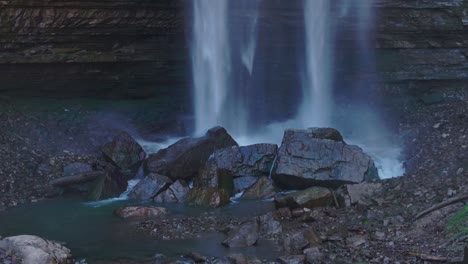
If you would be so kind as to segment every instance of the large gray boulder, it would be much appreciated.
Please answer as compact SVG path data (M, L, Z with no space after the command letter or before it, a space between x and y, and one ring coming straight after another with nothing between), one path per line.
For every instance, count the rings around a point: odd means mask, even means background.
M146 154L142 147L135 140L131 135L126 132L121 132L110 142L104 145L101 149L104 156L114 163L117 166L121 169L126 169L134 167L138 167L141 162L146 158Z
M21 258L23 264L63 264L71 262L71 254L69 249L56 242L44 239L40 237L29 235L21 235L19 236L7 237L0 241L0 248L1 250L4 246L6 250L10 250L15 255Z
M121 194L126 190L128 186L128 182L126 178L118 168L109 163L108 163L103 174L99 176L92 184L87 195L87 199L91 201L95 201L118 197Z
M348 183L359 183L370 180L378 179L378 173L373 161L362 149L356 146L346 144L338 131L330 128L312 128L304 130L286 130L278 154L273 178L278 185L284 188L291 189L303 189L314 186L319 186L335 188Z
M245 188L250 187L257 180L249 181L246 177L255 177L268 176L271 170L272 165L278 149L277 145L273 144L257 144L248 146L234 146L217 151L210 156L199 176L195 182L195 186L206 187L214 187L228 189L229 192L232 192L232 188L237 189L242 188L241 185ZM248 180L241 182L237 181L238 185L234 185L234 181L238 178L242 178ZM251 184L245 184L251 182Z
M196 176L211 155L217 150L232 146L237 146L237 144L224 128L220 127L209 129L205 136L198 138L186 138L179 141L165 149L161 150L155 154L149 156L146 163L147 169L151 172L165 175L173 180L183 179L184 180L189 180Z
M129 194L129 198L135 199L148 200L152 199L165 190L172 184L172 180L165 176L153 173L151 173L140 181Z

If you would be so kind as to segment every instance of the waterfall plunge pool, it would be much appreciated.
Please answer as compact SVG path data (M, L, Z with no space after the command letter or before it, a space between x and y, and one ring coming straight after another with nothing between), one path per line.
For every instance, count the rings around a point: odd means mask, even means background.
M148 235L137 232L136 227L140 222L147 219L120 219L112 213L116 208L127 205L142 205L140 201L124 200L118 201L98 207L94 207L84 202L82 197L68 196L55 199L19 206L0 213L0 234L5 237L26 234L39 236L48 239L64 242L77 260L85 259L90 263L118 260L135 261L145 263L150 260L156 254L163 254L169 257L177 257L189 252L197 252L203 255L213 257L220 257L235 253L240 253L250 256L255 256L261 259L276 259L280 254L270 241L260 240L257 246L241 249L230 249L220 245L226 236L221 233L206 233L197 238L182 240L156 240ZM208 213L242 217L253 216L271 211L274 206L272 202L261 201L233 203L223 208L215 209L192 207L181 204L166 204L162 205L144 203L146 205L165 206L170 212L169 219L173 217L196 216Z

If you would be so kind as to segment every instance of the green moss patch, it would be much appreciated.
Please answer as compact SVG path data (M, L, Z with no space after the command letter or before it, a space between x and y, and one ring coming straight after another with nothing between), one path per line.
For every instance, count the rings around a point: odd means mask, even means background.
M468 235L468 204L467 204L450 218L446 228L447 234L449 236L453 238L463 237Z

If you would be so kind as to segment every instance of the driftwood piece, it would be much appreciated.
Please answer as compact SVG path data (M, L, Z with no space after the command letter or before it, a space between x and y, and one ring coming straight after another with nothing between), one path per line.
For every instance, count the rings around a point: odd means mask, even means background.
M96 180L97 178L105 173L104 171L90 171L92 172L88 172L78 175L74 176L64 177L51 181L50 184L56 187L67 187L72 185L88 183L89 182Z
M464 195L447 200L441 203L435 205L423 211L417 215L416 214L415 220L416 220L434 211L450 205L453 204L460 202L461 202L468 199L468 194L464 194Z

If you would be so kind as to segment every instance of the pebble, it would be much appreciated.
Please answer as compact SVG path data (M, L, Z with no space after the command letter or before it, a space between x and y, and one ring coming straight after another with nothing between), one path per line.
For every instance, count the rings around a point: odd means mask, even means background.
M459 168L456 173L458 177L459 176L463 174L462 173L464 172L464 169L463 168Z

